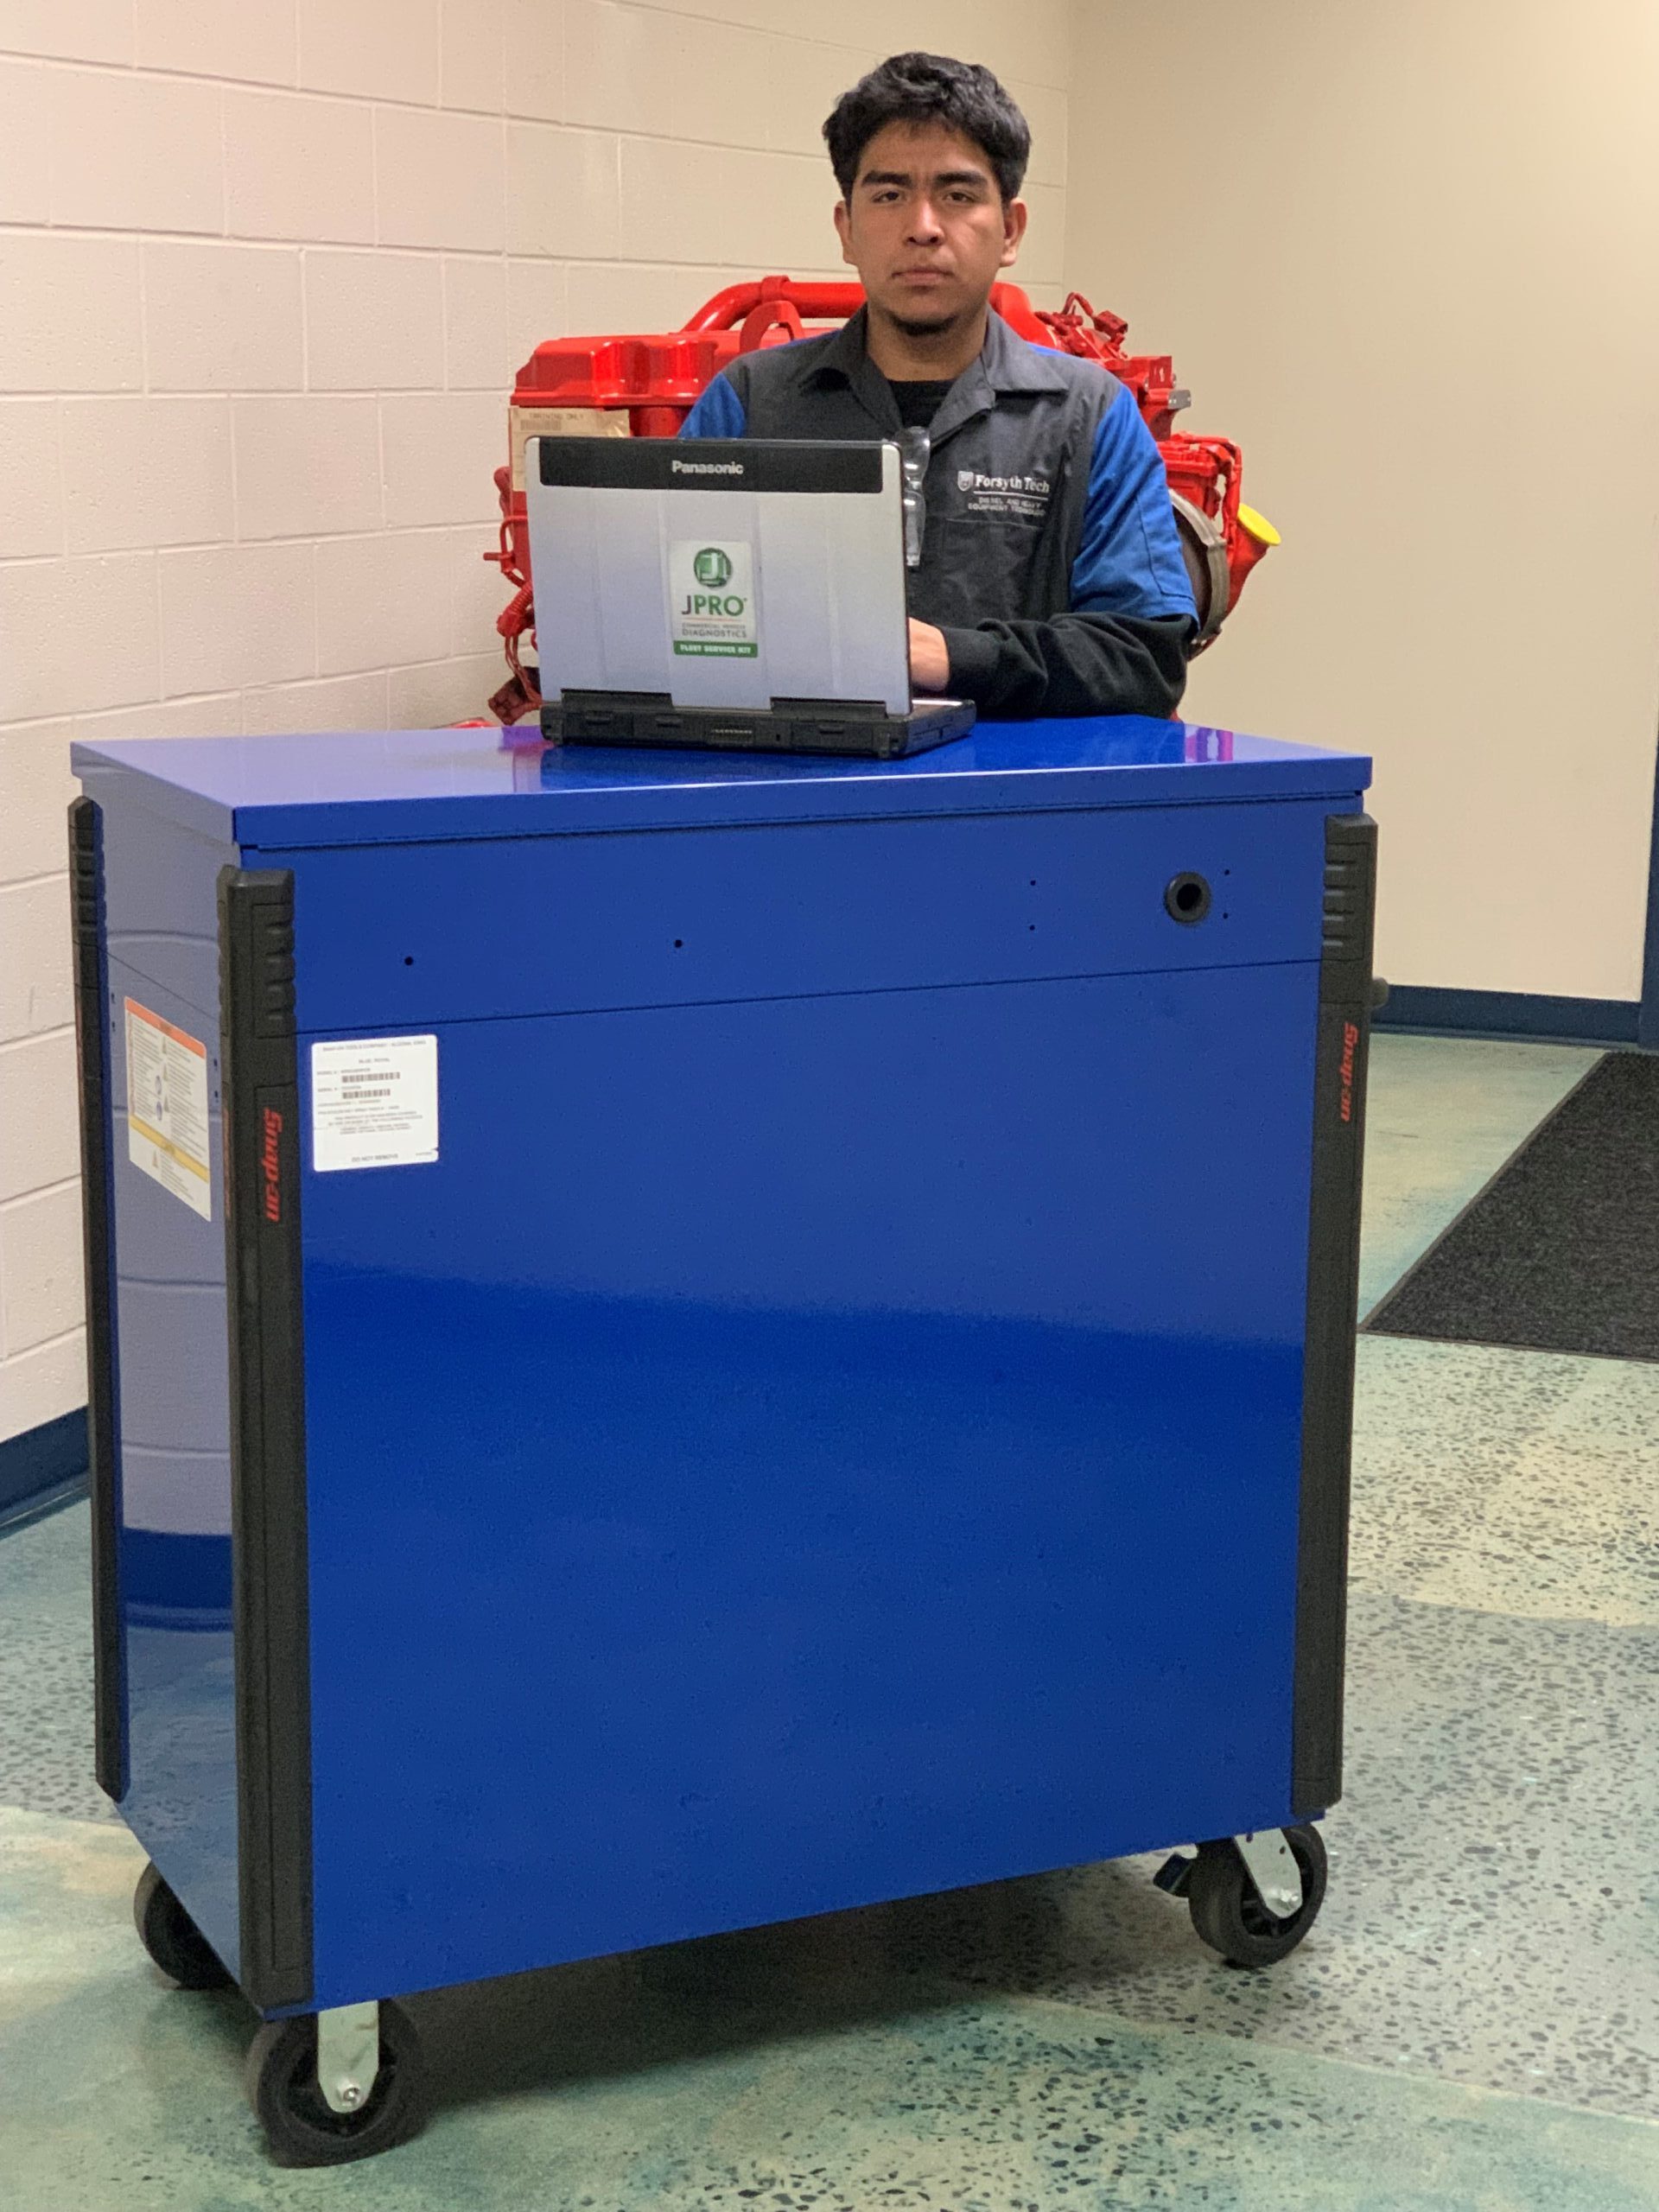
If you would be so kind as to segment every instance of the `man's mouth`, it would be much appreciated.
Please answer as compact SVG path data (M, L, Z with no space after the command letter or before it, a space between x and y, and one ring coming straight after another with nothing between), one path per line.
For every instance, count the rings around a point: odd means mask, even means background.
M919 266L900 270L897 274L899 282L923 284L944 282L948 279L949 272L938 267Z

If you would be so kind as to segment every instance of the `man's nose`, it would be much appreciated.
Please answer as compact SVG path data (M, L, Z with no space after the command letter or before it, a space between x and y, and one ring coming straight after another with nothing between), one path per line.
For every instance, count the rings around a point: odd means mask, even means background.
M930 200L925 198L914 204L910 224L907 227L907 242L918 245L935 243L942 235L942 226Z

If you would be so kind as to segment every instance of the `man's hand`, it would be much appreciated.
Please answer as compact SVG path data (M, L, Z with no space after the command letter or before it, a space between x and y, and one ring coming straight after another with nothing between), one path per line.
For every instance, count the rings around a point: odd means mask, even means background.
M911 618L908 624L910 669L914 687L923 691L943 692L948 688L950 678L949 654L944 637L938 628Z

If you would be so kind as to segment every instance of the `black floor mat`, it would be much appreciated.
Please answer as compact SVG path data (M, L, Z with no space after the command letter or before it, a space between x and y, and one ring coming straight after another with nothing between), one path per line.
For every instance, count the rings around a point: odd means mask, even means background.
M1659 1362L1659 1057L1614 1052L1597 1065L1377 1306L1363 1326L1369 1332Z

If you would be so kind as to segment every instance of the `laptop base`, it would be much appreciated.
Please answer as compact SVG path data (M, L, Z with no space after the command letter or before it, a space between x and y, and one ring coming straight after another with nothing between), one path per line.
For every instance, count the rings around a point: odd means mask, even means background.
M774 698L767 709L685 708L677 705L667 693L566 691L541 707L541 734L549 743L825 754L890 760L922 751L960 736L974 727L976 709L969 702L944 699L915 707L908 716L891 715L881 702Z

